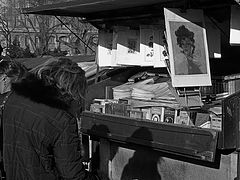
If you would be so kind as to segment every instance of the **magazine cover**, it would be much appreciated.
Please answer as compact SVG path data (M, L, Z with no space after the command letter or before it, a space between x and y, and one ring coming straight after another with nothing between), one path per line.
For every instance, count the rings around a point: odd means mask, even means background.
M164 114L162 122L169 123L174 123L177 116L177 110L172 108L165 107L164 110Z
M178 118L176 118L174 123L177 124L185 125L189 125L190 123L190 119L189 112L181 110L179 114L180 115L176 117Z

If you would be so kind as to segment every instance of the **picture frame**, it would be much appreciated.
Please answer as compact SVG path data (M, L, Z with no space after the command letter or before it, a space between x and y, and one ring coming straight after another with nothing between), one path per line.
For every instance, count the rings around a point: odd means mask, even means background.
M211 79L210 70L208 49L206 33L206 28L205 30L203 11L190 9L183 13L179 9L169 8L171 9L164 8L165 22L169 55L170 68L172 83L173 87L182 87L205 86L211 86Z

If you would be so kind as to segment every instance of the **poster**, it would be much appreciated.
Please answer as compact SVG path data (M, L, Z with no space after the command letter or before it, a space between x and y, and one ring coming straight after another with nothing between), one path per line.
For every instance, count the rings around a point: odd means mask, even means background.
M141 66L153 66L154 62L154 56L156 56L155 52L154 51L154 34L153 27L150 25L141 25L140 28L140 49L141 59L140 57L141 62Z
M165 61L165 57L163 55L164 47L162 37L164 29L163 27L165 27L162 25L141 25L140 28L140 49L141 59L140 57L141 62L141 66L147 66L162 67L166 67Z
M97 60L99 67L112 66L117 66L117 65L114 58L112 58L113 54L112 48L113 44L113 33L111 32L106 32L102 30L100 30L99 33L99 40L97 52Z
M162 67L166 67L166 61L168 58L167 53L164 53L165 49L164 38L163 40L164 34L164 24L161 25L152 27L154 28L154 33L155 41L153 47L154 45L154 51L156 55L155 57L154 55L154 68Z
M185 13L181 13L179 9L168 9L164 8L165 22L169 55L171 77L172 79L172 85L175 87L180 87L203 86L211 86L211 81L209 59L207 41L206 34L206 30L204 27L204 19L202 10L189 10Z
M238 5L232 5L231 9L231 13L230 28L230 44L233 45L238 45L239 47L240 43L240 19L239 21L240 17L240 6Z
M140 52L140 31L138 30L124 29L122 28L117 30L117 44L116 59L116 63L119 65L136 65L140 66L141 64L141 62L140 57L141 59Z

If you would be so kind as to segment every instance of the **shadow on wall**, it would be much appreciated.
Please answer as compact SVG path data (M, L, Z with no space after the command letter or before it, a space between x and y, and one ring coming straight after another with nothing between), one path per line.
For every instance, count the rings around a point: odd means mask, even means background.
M110 180L105 172L100 171L100 157L99 141L99 137L107 137L108 133L110 132L107 126L103 125L99 124L101 125L94 125L91 129L91 131L95 133L97 135L96 137L92 137L92 140L95 140L91 142L93 143L92 146L92 155L90 163L90 167L91 171L99 176L101 180ZM113 157L115 154L114 152L114 154Z
M160 157L158 154L153 151L149 152L146 151L146 149L138 148L134 153L133 157L130 158L128 162L124 168L121 176L121 180L161 180L161 177L158 171L157 167ZM153 140L151 132L146 128L142 127L142 128L137 129L127 141L134 142L134 139L139 139L146 140L146 142L150 142Z

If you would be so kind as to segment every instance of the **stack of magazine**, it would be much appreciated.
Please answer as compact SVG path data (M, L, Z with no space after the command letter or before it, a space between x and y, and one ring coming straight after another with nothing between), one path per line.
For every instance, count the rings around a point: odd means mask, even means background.
M145 80L137 82L138 83L128 82L124 84L113 88L113 95L114 99L128 99L132 107L137 107L156 106L160 106L169 107L177 109L181 107L181 105L178 100L179 99L178 95L175 90L171 85L171 82L169 81L154 83L154 78L150 78Z
M143 86L147 84L152 84L154 83L154 79L152 78L147 79L142 81L140 81L136 83L132 82L128 82L123 84L119 86L114 87L113 90L113 97L114 99L118 99L131 98L132 94L132 89L135 87L139 87Z

